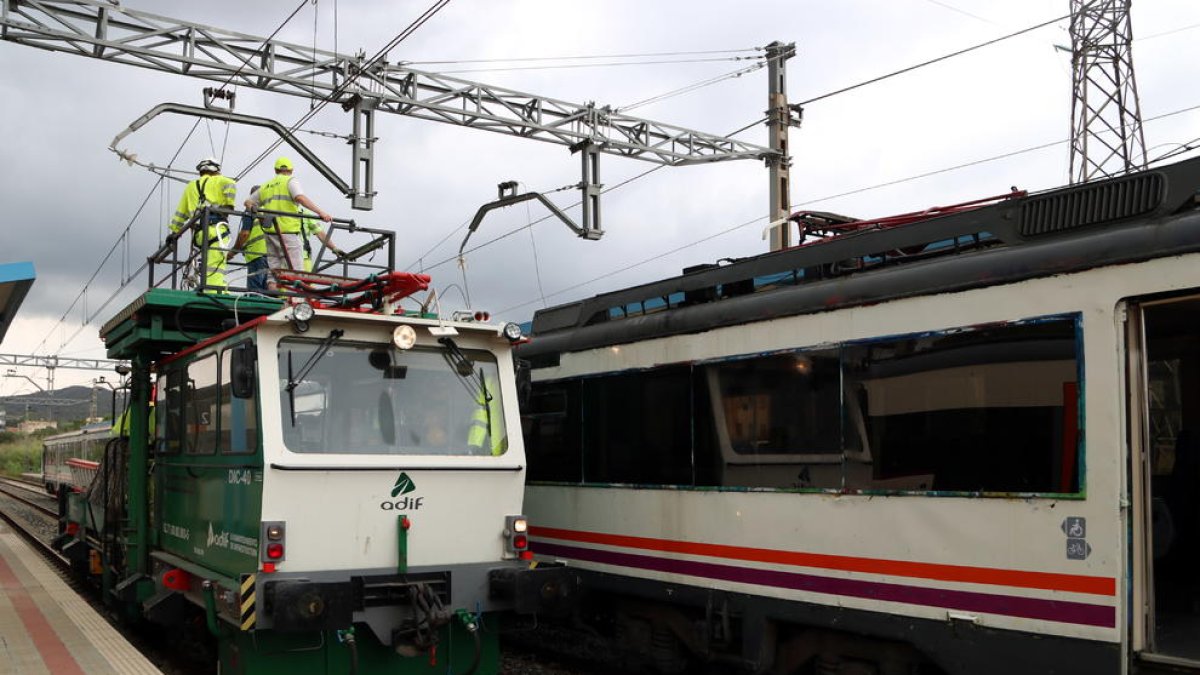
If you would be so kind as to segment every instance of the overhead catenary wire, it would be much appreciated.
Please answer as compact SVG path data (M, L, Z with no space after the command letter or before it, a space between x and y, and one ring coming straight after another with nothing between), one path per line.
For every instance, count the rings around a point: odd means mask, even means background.
M447 65L477 63L534 62L578 60L588 60L630 58L653 58L741 53L763 51L760 47L734 49L655 52L612 54L560 56L546 57L521 57L499 58L444 60L430 60L404 61L401 65Z
M677 59L642 61L566 64L527 66L515 66L488 68L474 68L438 70L438 74L452 74L494 72L575 69L609 67L642 66L673 64L682 64L743 61L761 57L741 56L737 57Z
M65 324L66 318L70 313L86 296L87 291L124 239L128 237L132 227L156 191L162 188L165 178L160 175L129 222L122 231L87 281L82 286L80 292L58 321L48 332L31 352L35 354L44 347L56 328ZM168 163L168 168L172 166L198 127L202 119L198 118ZM123 279L122 283L115 293L101 307L106 307L113 297L128 285L128 279ZM140 269L128 278L133 278L145 268L145 264ZM59 349L68 344L70 340L61 342ZM83 325L87 325L91 319L87 319Z
M1039 151L1069 143L1069 139L1061 139L1027 147L1017 150L884 182L819 197L792 205L793 209L809 206L836 199L894 186L938 175ZM761 222L769 216L763 215L671 249L650 256L579 283L560 289L540 298L502 309L497 314L502 315L546 300L642 266L663 258ZM1155 163L1191 150L1200 149L1200 137L1173 152L1157 158L1150 163ZM1155 121L1187 112L1200 109L1200 104L1145 118L1144 122ZM523 227L498 238L494 242L504 238ZM481 248L492 242L486 242L476 248Z
M824 99L930 65L1030 32L1070 17L1069 14L966 48L958 50L924 62L816 97L804 100L798 106ZM684 87L619 108L618 111L625 111L675 95L679 95L733 76L743 74L743 71L759 69L768 62L765 58L763 62L750 69L743 69ZM472 252L508 237L523 229L527 228L549 219L549 215L537 221L466 250L464 254ZM732 136L739 134L768 120L770 117L763 117L727 135ZM663 167L659 166L603 191L602 194L645 176ZM463 226L459 226L444 237L430 251L417 259L421 261ZM457 257L442 260L425 269L432 269L452 261ZM567 208L578 206L582 202L576 202Z
M995 24L996 22L986 18L967 11L939 0L926 0L931 4L933 4L943 8L983 22Z
M218 90L224 90L250 63L251 57L258 53L287 26L290 22L310 0L300 0L299 4L295 8L276 28L269 36L264 39L257 49L247 53L248 55L243 59L241 64L218 88Z
M841 94L934 64L1007 40L1053 24L1072 17L1068 14L1004 35L1000 37L943 55L923 62L826 93L801 101L796 105L805 105Z
M627 112L636 108L694 91L726 80L739 77L762 68L767 64L767 60L762 60L750 66L694 83L651 97L617 108L616 112Z
M932 176L1044 149L1067 143L1069 139L1063 139L966 163L885 182L824 196L792 205L793 209L816 204L834 199L893 186ZM761 222L770 216L762 215L679 246L666 251L659 252L635 262L576 284L550 293L544 298L551 298L628 271L739 230ZM538 301L525 302L502 310L497 314L503 314L526 307Z
M438 0L419 16L360 67L359 71L364 72L370 69L384 56L440 11L451 0ZM293 133L327 106L330 102L334 101L356 81L358 77L352 77L345 80L317 105L299 118L288 130L289 135ZM284 142L285 136L274 141L236 176L235 180L240 180Z

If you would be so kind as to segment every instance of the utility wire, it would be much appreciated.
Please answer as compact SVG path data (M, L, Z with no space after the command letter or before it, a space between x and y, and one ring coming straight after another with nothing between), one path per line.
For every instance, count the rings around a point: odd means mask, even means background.
M963 49L926 61L830 92L800 102L796 105L805 105L844 93L906 73L997 43L1047 26L1071 17L1070 13L1038 24L967 48Z
M523 226L473 247L462 252L464 256L515 234L523 230L529 229L538 224L554 218L554 214L548 214ZM606 194L667 167L667 165L657 165L649 169L602 190L600 194ZM447 234L416 260L408 265L409 269L426 257L468 224L469 220L464 222ZM422 267L422 271L430 270L458 259L458 254L449 258L444 259L427 268ZM732 136L766 120L764 119L754 123L727 135ZM562 209L565 211L581 205L583 200L579 200Z
M60 318L31 352L36 354L46 343L57 328L63 324L70 313L81 300L86 301L85 296L91 284L96 278L124 239L128 237L132 227L149 202L155 191L161 187L166 177L160 176L154 184L133 216L87 281L83 285L80 292ZM192 128L183 140L168 164L168 169L173 164L195 132L202 120L198 117ZM123 279L122 284L117 293L124 289L129 281ZM144 265L129 278L137 275L146 266ZM68 343L64 342L59 345L59 350ZM111 301L111 297L102 306L106 306Z
M462 252L463 257L471 253L510 237L524 230L529 229L542 222L555 218L555 214L549 214L522 226L514 229ZM602 195L617 189L666 167L668 165L658 165L650 169L605 189L601 191ZM457 254L422 269L422 271L428 271L457 260L461 257ZM418 260L422 259L438 247L466 224L466 222L447 235ZM566 211L582 204L581 199L562 209Z
M764 116L764 117L738 129L726 135L731 137L739 134L751 128L761 124L768 121L771 118L768 116Z
M630 58L652 58L740 53L761 51L761 48L743 48L741 49L658 52L622 54L584 55L545 57L524 57L473 59L444 60L406 61L401 65L431 65L481 63L527 62L563 61L568 60L588 60Z
M1135 38L1135 42L1141 42L1166 36L1200 27L1200 23L1196 23L1162 32L1139 38Z
M617 109L617 112L624 112L644 105L687 93L728 79L736 78L753 71L758 70L769 64L773 60L779 60L787 58L783 53L770 58L754 57L761 60L751 66L672 90L657 96L642 100ZM727 134L729 137L745 129L741 129L733 134Z
M835 199L893 186L937 175L1034 152L1068 143L1070 139L1061 139L936 170L921 173L894 180L815 198L793 205L793 209L808 206ZM498 316L546 300L650 263L660 259L762 221L766 216L760 216L705 237L656 254L580 283L555 291L536 300L532 300L501 310ZM1200 137L1180 148L1151 161L1155 163L1190 150L1197 149ZM1146 118L1145 123L1200 109L1200 105L1196 105Z
M69 314L81 300L86 304L86 294L91 284L123 241L127 240L131 227L142 212L156 190L160 188L165 177L161 174L132 218L74 300L65 312L33 351L35 353L44 346L56 329L63 324ZM267 44L308 4L309 0L302 0L297 6L261 44L251 55L243 58L240 67L222 83L219 89L225 89L250 63L251 56ZM96 310L88 317L85 312L85 321L70 338L60 344L59 350L76 337L82 329L87 325L135 278L147 267L146 262L136 272L123 279L118 289ZM168 164L168 169L172 166L200 123L199 118ZM216 154L210 128L208 128L210 149ZM228 126L227 124L225 143L228 140ZM225 148L224 142L221 155L223 159Z
M697 90L725 80L735 78L760 69L768 62L764 60L749 66L679 88L617 108L615 112L627 112L636 108Z
M246 57L242 59L242 63L235 72L228 77L225 82L220 85L219 90L224 90L242 71L246 67L250 64L251 57L257 54L303 9L310 0L301 0L297 6L279 25L268 37L264 39L257 49L249 53Z
M398 34L358 70L364 72L370 69L390 51L407 38L441 10L451 0L438 0ZM298 119L288 130L289 135L311 119L326 106L347 90L350 85L357 81L357 76L346 79L318 105L312 108ZM283 143L285 137L281 136L270 144L258 157L253 160L236 176L234 180L240 180L259 163Z
M967 11L939 0L927 0L927 2L980 21L995 24L995 22L991 20Z
M760 57L739 56L735 57L684 59L675 59L651 61L641 61L594 63L566 64L530 66L515 66L491 68L475 68L442 70L436 71L440 74L453 74L487 72L498 72L573 69L608 67L637 66L715 62L738 61L752 59Z

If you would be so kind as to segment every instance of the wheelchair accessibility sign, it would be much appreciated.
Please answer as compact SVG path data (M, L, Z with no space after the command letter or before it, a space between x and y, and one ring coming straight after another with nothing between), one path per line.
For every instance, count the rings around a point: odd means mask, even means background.
M1084 560L1089 556L1092 550L1086 539L1086 519L1082 517L1068 517L1062 522L1061 529L1067 537L1066 544L1066 557L1070 560Z

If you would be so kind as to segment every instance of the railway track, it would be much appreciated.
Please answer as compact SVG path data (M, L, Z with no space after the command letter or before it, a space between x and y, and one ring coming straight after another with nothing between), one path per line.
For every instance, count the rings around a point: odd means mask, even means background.
M56 506L49 506L54 503L54 499L42 490L40 484L33 484L27 481L4 478L0 480L0 493L33 509L40 514L57 520L58 515Z
M69 572L69 561L50 546L44 519L57 520L57 510L45 506L45 500L50 498L37 490L29 488L27 484L7 478L0 480L0 517L13 528L14 532L20 536L41 555L63 573ZM41 525L35 525L28 516L29 509L38 515L34 517L43 519ZM28 495L32 492L38 492L43 499L41 504Z

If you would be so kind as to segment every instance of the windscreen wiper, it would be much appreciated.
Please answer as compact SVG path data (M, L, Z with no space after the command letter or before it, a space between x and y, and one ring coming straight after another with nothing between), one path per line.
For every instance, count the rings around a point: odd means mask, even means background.
M335 341L344 335L344 329L332 329L328 335L318 346L314 352L300 369L299 373L293 375L292 356L291 350L288 351L288 381L285 388L288 393L291 419L291 424L295 427L295 407L294 400L296 388L299 384L315 366L318 361L329 351Z
M482 398L482 406L485 412L487 438L491 441L491 445L495 445L495 440L492 436L492 412L491 407L492 396L487 387L483 369L481 368L477 370L477 375L483 397Z
M443 336L437 340L447 349L447 358L461 377L471 377L476 379L484 398L485 403L489 403L492 399L484 380L482 367L477 373L474 367L474 363L465 355L451 337Z

